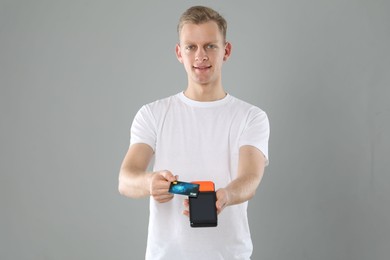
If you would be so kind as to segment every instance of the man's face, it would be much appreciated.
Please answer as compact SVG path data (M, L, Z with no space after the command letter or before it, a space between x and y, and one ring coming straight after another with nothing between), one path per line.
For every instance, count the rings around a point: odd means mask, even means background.
M221 83L221 71L223 62L229 57L231 48L230 43L225 43L223 36L219 29L217 24L213 21L201 24L194 24L188 23L183 26L180 35L180 42L176 47L176 54L179 61L183 63L188 76L189 84L206 85L214 86Z

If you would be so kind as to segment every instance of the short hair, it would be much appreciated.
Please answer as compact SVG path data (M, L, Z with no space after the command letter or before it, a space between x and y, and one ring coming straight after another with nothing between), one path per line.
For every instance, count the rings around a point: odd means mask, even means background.
M224 41L226 41L227 23L225 19L217 12L211 8L203 6L193 6L186 10L181 16L177 27L177 31L180 38L180 34L183 26L188 23L196 24L200 24L212 21L216 22L221 33L222 33Z

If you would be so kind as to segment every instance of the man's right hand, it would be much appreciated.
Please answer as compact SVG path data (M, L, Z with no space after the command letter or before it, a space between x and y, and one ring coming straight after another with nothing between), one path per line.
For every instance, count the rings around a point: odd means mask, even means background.
M170 171L166 170L162 171L154 172L150 178L150 195L158 202L162 203L170 201L173 197L174 195L168 192L169 188L171 182L176 181L178 176L174 176Z

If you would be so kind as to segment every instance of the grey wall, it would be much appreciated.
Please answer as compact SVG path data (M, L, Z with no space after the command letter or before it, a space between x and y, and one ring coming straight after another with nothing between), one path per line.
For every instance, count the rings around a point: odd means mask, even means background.
M390 30L389 1L328 0L217 1L44 1L0 0L0 114L1 118L0 153L0 259L142 259L145 251L148 208L148 199L132 200L120 196L117 191L117 177L120 164L128 145L130 123L138 108L145 103L179 92L186 87L185 71L175 58L176 24L179 15L192 4L204 4L217 8L229 21L228 39L233 43L233 53L224 70L224 86L232 94L259 106L268 112L271 123L270 164L256 196L250 203L249 214L255 248L253 259L344 259L388 259L390 252L390 165L388 157L390 153Z

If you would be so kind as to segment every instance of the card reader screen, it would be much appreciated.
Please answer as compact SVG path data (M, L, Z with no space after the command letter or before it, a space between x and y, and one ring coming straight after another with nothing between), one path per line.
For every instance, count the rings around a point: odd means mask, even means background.
M215 206L216 200L216 195L214 191L212 192L200 192L197 198L190 198L190 216L191 226L217 226L217 219L216 204Z

